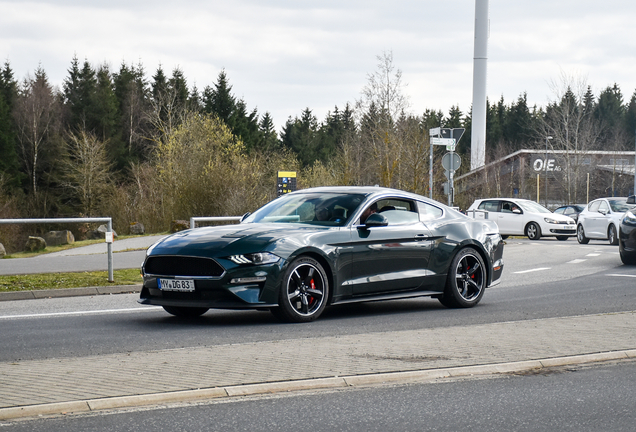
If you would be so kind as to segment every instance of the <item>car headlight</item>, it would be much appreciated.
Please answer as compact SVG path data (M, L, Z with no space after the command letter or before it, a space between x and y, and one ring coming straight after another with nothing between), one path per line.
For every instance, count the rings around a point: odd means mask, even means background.
M560 221L554 220L556 219L549 218L545 217L547 218L544 218L545 222L552 224L567 224L567 222Z
M635 224L636 224L636 216L633 211L628 211L624 214L623 221L624 223Z
M229 256L229 259L233 262L237 264L248 264L259 265L270 264L278 262L281 259L278 256L268 252L258 252L260 253L255 253Z

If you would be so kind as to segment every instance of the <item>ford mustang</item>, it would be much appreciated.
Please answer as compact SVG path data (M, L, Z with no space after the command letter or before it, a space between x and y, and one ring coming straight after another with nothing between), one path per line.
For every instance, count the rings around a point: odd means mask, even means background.
M327 306L352 302L373 301L424 296L436 298L446 307L466 308L478 305L486 288L499 283L503 269L503 243L497 226L493 221L472 219L440 203L418 195L397 190L377 187L320 187L284 194L251 214L246 214L238 224L189 229L164 238L148 248L142 271L144 280L139 303L162 306L168 313L181 317L197 317L212 308L269 310L282 321L307 322L317 319Z

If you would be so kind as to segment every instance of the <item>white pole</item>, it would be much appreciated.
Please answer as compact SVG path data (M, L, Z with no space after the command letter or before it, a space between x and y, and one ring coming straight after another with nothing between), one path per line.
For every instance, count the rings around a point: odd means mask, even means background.
M475 30L474 53L473 88L472 120L471 145L471 170L474 170L485 165L486 114L486 110L487 60L487 56L489 25L488 0L475 0Z

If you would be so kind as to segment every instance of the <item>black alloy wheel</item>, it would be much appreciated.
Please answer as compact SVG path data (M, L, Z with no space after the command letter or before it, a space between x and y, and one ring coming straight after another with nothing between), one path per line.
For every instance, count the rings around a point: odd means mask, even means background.
M586 237L585 234L583 226L580 223L577 228L577 241L581 244L588 244L589 242L589 238Z
M475 250L471 248L464 248L454 258L449 269L446 286L444 293L439 299L442 304L447 307L468 308L477 305L482 298L487 281L487 275L483 260L479 253Z
M534 223L536 222L532 222L527 225L526 230L526 236L531 240L539 240L541 236L541 229L538 224Z
M611 246L612 245L618 245L618 238L617 231L615 225L611 224L610 225L608 229L608 240Z
M195 318L201 316L209 310L208 308L200 307L185 307L167 306L163 306L164 310L170 314L182 318Z
M279 319L290 322L309 322L318 318L326 307L329 293L329 282L325 271L319 262L309 257L300 257L291 263L283 278L279 296L279 306L271 311Z

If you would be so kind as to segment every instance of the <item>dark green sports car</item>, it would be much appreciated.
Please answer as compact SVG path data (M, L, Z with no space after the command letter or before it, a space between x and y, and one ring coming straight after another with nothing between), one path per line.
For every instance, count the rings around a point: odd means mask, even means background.
M252 214L245 215L239 224L191 229L164 238L149 248L142 269L144 282L139 303L163 306L168 313L183 317L199 316L211 308L240 309L268 309L283 321L306 322L318 318L327 305L426 296L432 296L448 307L472 307L479 303L486 287L499 283L503 268L503 244L496 224L490 221L472 219L440 203L418 195L396 190L377 187L320 187L286 194L270 202Z

